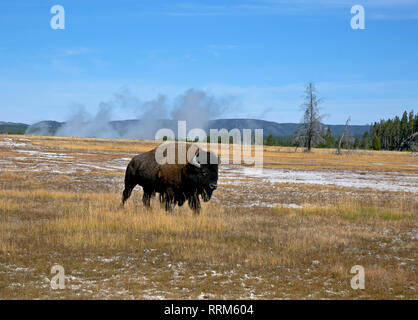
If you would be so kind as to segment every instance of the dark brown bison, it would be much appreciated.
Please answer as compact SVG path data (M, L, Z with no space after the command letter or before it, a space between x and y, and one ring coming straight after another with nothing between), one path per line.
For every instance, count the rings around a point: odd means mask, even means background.
M178 164L177 152L176 157L175 164L158 164L156 160L156 149L143 153L132 158L127 167L125 175L125 188L123 192L122 206L130 196L132 191L137 184L143 188L143 196L142 200L145 207L150 207L150 199L157 193L159 193L160 202L165 203L165 209L168 211L172 210L176 204L182 206L187 199L190 208L197 213L200 211L200 202L199 195L205 202L210 200L213 192L217 187L219 159L215 154L196 148L194 157L187 164ZM187 152L191 146L187 145ZM176 150L178 150L178 145L176 142Z

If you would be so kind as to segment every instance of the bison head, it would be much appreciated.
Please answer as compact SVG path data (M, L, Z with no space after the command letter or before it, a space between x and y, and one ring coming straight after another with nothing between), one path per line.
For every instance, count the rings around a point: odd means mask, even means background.
M189 163L188 176L189 180L192 184L196 192L202 196L203 201L208 202L211 198L213 191L217 189L219 158L212 152L208 152L198 149L196 153L196 157Z

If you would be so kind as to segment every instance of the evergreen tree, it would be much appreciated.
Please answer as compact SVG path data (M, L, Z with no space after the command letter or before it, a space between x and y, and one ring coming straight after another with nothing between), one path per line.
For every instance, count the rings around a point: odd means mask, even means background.
M324 136L324 142L323 144L325 148L332 148L334 146L335 142L334 138L331 133L331 128L328 126L327 130Z
M405 111L402 116L402 118L400 122L400 140L398 146L397 144L397 148L402 142L403 141L408 138L410 134L408 133L410 132L408 115L406 111Z
M414 114L413 110L411 110L408 117L409 127L409 131L408 136L412 135L415 131L414 130Z
M362 136L360 144L360 148L365 149L369 149L370 145L370 139L369 132L367 131L365 132L364 132L363 136Z
M397 150L404 141L414 133L418 131L418 115L411 110L409 113L405 111L400 119L397 115L393 119L383 120L374 123L370 131L369 135L372 142L372 149L376 148L375 147L376 136L379 140L381 149L390 150ZM366 144L363 140L361 144ZM364 141L364 135L363 138Z
M414 133L418 131L418 112L415 116L414 123L414 127L413 131Z
M353 148L355 149L359 149L360 147L360 140L357 136L354 141Z
M271 133L267 138L266 145L271 146L275 145L274 144L274 139Z
M380 140L378 136L375 136L373 142L372 146L373 150L381 150L381 145Z

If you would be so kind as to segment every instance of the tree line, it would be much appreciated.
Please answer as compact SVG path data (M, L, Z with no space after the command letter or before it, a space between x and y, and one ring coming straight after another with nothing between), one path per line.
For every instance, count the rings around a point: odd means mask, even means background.
M287 146L302 147L309 151L312 147L323 148L337 148L337 153L341 153L341 148L348 149L399 150L402 143L418 130L418 113L404 111L401 117L395 116L393 119L381 120L372 124L370 130L359 136L353 136L350 130L350 118L348 118L343 134L339 136L332 135L330 127L325 128L321 121L323 117L319 112L319 105L323 99L317 97L316 89L314 84L310 82L305 91L305 97L302 109L304 113L303 118L294 136L280 137L276 137L271 134L265 137L264 144L270 146Z
M368 146L376 150L398 150L403 142L413 134L418 131L418 112L416 115L412 109L409 113L406 110L401 117L396 116L392 119L383 120L374 123L368 135Z

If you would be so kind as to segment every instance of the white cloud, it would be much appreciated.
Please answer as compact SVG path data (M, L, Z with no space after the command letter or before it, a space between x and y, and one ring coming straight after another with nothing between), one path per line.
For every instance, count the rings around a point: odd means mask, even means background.
M92 49L84 47L79 47L77 48L70 48L63 50L62 54L60 55L65 56L75 56L89 54L94 52Z

